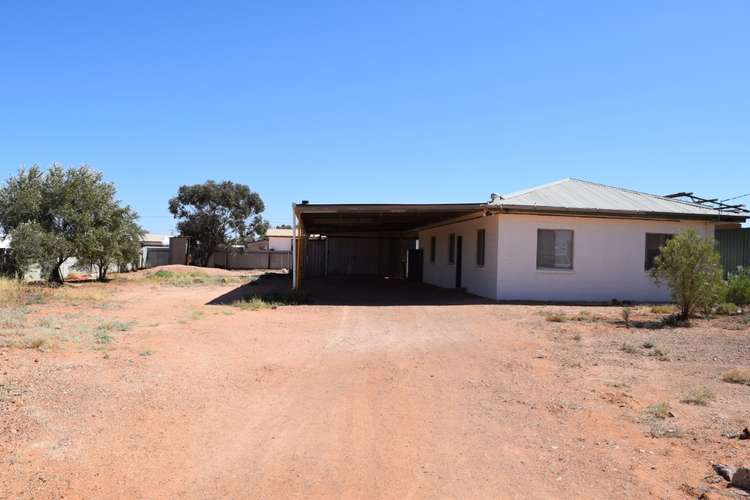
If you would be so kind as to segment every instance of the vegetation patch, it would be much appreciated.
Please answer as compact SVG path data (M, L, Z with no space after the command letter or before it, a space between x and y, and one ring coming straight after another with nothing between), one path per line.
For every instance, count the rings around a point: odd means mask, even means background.
M646 417L657 419L664 419L674 417L674 415L668 402L660 402L655 404L648 406L644 412Z
M243 299L232 304L234 306L244 310L259 310L283 306L304 304L309 302L307 295L298 291L291 291L287 293L275 293L258 296L251 296Z
M742 311L736 304L729 302L725 303L722 303L717 306L715 312L719 315L724 315L729 316L742 314Z
M626 353L631 354L638 354L638 348L631 344L626 342L627 343L623 343L620 347L620 350Z
M721 379L726 382L746 385L750 385L750 368L734 368L722 374Z
M681 400L682 403L695 405L702 406L707 406L711 401L715 400L715 396L713 392L709 389L704 387L688 390L683 396Z
M548 312L546 311L542 313L546 321L551 322L560 323L568 321L569 319L565 313L561 312Z
M649 355L654 357L659 361L670 361L669 352L668 350L662 348L656 347L649 353Z
M217 285L242 282L247 280L240 277L231 277L212 275L202 271L177 272L169 270L162 269L148 275L147 279L163 285L182 287L209 285Z
M650 311L655 314L660 314L669 315L674 314L675 310L674 306L672 305L656 305L651 307Z

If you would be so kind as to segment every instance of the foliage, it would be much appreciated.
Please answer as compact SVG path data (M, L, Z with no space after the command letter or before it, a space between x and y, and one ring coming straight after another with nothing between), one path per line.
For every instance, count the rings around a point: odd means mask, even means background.
M721 301L724 290L719 254L712 240L701 238L692 228L678 234L661 247L659 255L655 258L651 276L657 283L666 283L670 286L673 297L679 308L681 319L686 319L699 311L707 311Z
M741 306L750 304L750 268L739 267L737 272L729 275L728 286L726 298L727 301Z
M203 266L207 265L210 258L220 246L232 243L241 243L253 240L255 236L265 234L269 224L259 215L264 211L265 207L260 195L254 192L246 185L226 181L219 183L210 180L203 184L180 186L177 196L169 200L169 210L178 221L177 227L181 235L190 237L193 257Z
M716 308L716 313L720 315L728 315L726 316L740 314L741 312L740 308L736 304L732 303L720 303Z
M140 251L140 241L145 231L137 224L137 214L128 207L121 207L115 203L110 203L99 211L96 226L83 235L79 242L79 258L82 264L94 266L98 269L98 281L104 281L111 266L123 267L137 261Z
M148 275L148 279L159 283L159 284L183 287L206 285L218 285L241 282L246 280L246 278L230 276L211 275L201 271L178 272L162 269Z
M630 317L632 312L632 308L628 307L623 307L621 313L625 327L630 329Z
M127 208L120 208L115 198L115 187L110 183L104 182L102 174L85 166L77 168L66 168L56 164L44 171L37 166L20 170L16 176L10 178L0 190L0 226L11 238L11 246L19 273L24 274L32 264L39 264L50 281L62 283L61 267L68 259L74 257L86 259L102 241L114 239L119 241L120 236L106 232L107 218L117 210L125 210L134 224L135 214Z
M276 225L275 228L278 229L292 229L292 226L288 224L282 224L280 225Z

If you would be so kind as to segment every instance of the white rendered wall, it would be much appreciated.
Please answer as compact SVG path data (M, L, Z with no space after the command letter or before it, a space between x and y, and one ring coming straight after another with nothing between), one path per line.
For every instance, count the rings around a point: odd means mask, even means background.
M497 270L498 215L486 216L422 231L419 232L419 248L423 249L423 282L450 289L455 287L456 265L448 263L449 249L449 234L454 233L463 237L462 248L462 286L467 292L492 299L496 298ZM476 264L476 253L477 233L478 229L485 229L485 264L481 267ZM431 236L436 236L436 257L435 262L430 262Z
M583 301L609 301L613 299L624 301L660 302L671 300L670 289L656 286L645 269L645 233L677 233L692 226L702 237L714 238L714 223L702 221L661 221L503 214L499 216L499 267L497 289L498 300ZM573 270L541 270L536 267L537 229L565 229L574 231Z
M292 237L268 237L268 249L274 251L292 251Z

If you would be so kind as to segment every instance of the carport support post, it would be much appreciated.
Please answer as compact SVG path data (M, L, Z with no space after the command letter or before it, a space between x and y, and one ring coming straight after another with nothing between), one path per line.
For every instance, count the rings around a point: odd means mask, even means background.
M292 288L296 290L298 288L297 277L298 279L297 258L297 246L296 223L296 204L292 202L292 274Z

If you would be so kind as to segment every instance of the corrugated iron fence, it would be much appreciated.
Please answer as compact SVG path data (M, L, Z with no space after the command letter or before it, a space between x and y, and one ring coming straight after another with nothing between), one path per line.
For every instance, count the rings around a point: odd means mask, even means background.
M722 266L726 273L735 272L738 266L746 267L750 267L750 228L740 228L742 229L720 230L716 230L716 239L718 243Z
M289 269L291 265L291 252L281 251L216 251L209 262L209 267L219 267L227 269Z

